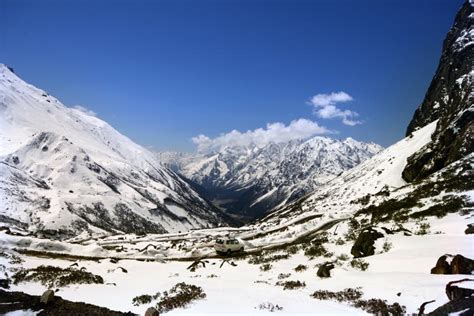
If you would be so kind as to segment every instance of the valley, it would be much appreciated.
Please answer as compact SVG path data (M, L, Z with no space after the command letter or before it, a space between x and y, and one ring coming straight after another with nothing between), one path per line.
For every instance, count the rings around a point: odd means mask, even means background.
M157 154L163 163L184 177L203 196L209 200L218 200L219 207L228 213L245 222L253 221L263 216L275 207L293 201L310 192L349 169L368 159L384 148L376 144L359 142L351 138L340 140L317 136L312 139L259 145L225 147L206 153L189 154L166 152Z

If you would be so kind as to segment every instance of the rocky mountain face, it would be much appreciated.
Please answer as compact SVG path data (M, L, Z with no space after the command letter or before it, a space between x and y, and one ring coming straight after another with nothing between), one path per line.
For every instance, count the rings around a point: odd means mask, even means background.
M47 93L21 80L6 66L0 64L0 221L2 225L23 227L35 232L40 232L53 238L62 238L75 235L84 231L95 232L159 233L185 231L194 228L200 228L232 223L231 219L205 200L175 173L160 164L154 155L118 132L105 122L82 109L69 108Z
M466 1L458 13L454 23L444 42L440 62L423 102L416 111L407 129L407 135L431 122L438 121L435 131L432 136L432 141L409 158L402 177L409 182L422 179L474 151L474 108L473 104L474 96L474 10L473 3Z
M193 154L161 153L161 160L198 186L201 193L228 212L237 216L244 220L250 220L261 216L267 211L282 203L294 200L309 192L343 172L359 164L379 152L382 148L377 144L359 142L353 139L337 140L325 137L315 137L311 139L278 143L270 143L261 147L255 145L244 147L226 147L216 152L204 154Z

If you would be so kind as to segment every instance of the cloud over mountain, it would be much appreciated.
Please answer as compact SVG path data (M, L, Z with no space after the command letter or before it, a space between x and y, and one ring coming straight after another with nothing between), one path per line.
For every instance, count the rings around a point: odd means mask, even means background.
M236 130L220 135L214 138L210 138L207 136L202 134L192 138L193 143L197 145L199 151L206 151L221 148L227 146L246 146L252 144L259 146L262 146L271 142L284 142L292 140L308 138L312 136L331 133L331 131L315 122L307 119L300 118L299 120L294 120L288 125L278 122L272 123L268 123L265 128L258 128L254 130L249 130L245 132L241 132Z

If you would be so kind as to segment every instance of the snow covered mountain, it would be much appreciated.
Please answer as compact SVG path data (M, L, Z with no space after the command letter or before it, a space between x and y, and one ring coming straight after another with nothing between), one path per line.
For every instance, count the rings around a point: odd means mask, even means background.
M160 164L154 155L118 132L105 122L83 110L66 107L55 98L18 78L9 67L0 64L0 222L25 227L58 237L76 234L84 230L133 233L158 232L174 232L223 224L228 218L202 198L173 172Z
M159 158L166 164L201 187L200 192L228 211L248 219L252 219L260 216L277 205L291 201L309 192L343 172L359 164L380 151L382 147L376 144L359 142L351 138L343 140L338 140L325 137L314 137L310 139L278 143L270 143L261 147L254 145L243 147L244 146L225 147L216 152L197 154L161 153Z

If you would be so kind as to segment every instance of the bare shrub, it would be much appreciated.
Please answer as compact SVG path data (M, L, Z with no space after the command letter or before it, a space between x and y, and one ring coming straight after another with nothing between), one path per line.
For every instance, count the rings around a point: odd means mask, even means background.
M350 263L352 267L357 269L361 271L366 271L368 269L369 265L369 263L361 259L353 259Z
M353 289L349 288L342 291L336 292L327 291L325 290L315 291L311 296L316 299L323 300L334 300L340 302L345 302L349 303L354 307L359 308L369 313L376 315L387 316L391 315L396 316L400 316L405 314L406 308L398 303L388 304L387 301L379 299L371 299L365 300L361 298L363 294L360 288Z
M286 290L292 290L296 289L303 288L306 286L305 282L302 282L298 280L296 281L290 280L288 281L279 281L275 284L278 286L283 286L283 289Z
M266 263L262 265L261 264L260 269L263 273L264 272L271 270L272 266L271 264L267 263Z
M307 270L307 266L302 264L299 264L294 270L297 272L302 272L306 270Z
M135 306L143 305L144 304L148 304L154 300L156 300L162 295L160 294L162 293L158 292L154 295L150 295L146 294L134 297L132 300L132 304Z
M278 275L278 279L281 280L287 278L291 276L291 273L281 273Z
M164 313L172 310L178 308L183 308L187 306L192 302L201 299L205 299L206 295L201 287L194 285L187 284L183 282L181 282L172 287L168 292L165 291L162 296L161 300L157 303L156 308L160 313Z
M21 282L38 282L50 288L55 287L63 287L72 284L103 284L104 282L102 277L86 271L84 268L80 269L69 267L64 269L59 267L41 265L35 268L27 269L21 269L15 273L12 277L14 284L17 284Z

